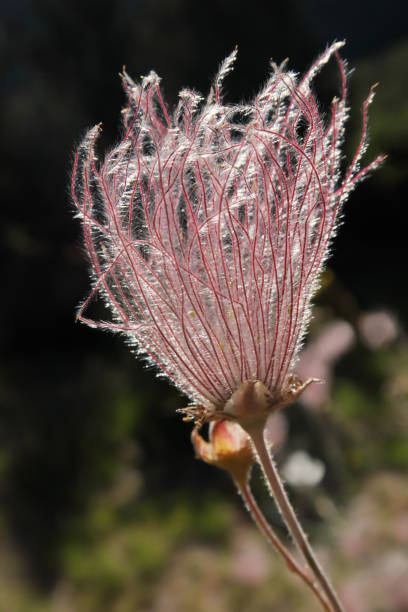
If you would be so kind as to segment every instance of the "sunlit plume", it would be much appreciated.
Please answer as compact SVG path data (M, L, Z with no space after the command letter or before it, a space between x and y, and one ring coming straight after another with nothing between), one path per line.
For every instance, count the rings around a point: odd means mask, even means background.
M94 149L100 127L90 130L76 154L72 184L73 198L83 224L84 240L92 267L93 290L80 309L77 317L89 324L124 334L137 353L146 357L190 399L192 410L203 420L215 420L231 396L247 381L257 381L266 392L270 402L280 404L303 388L292 375L310 316L310 304L329 250L342 204L359 180L382 161L378 158L362 170L359 163L365 150L367 129L367 109L374 93L372 89L363 106L362 135L353 159L345 170L340 170L341 152L346 117L346 68L338 52L343 43L335 43L324 52L302 78L286 69L286 62L279 66L272 63L269 79L250 104L230 105L222 103L222 83L236 60L236 50L222 63L207 100L191 90L181 90L177 107L171 113L163 101L158 76L153 72L136 84L125 72L122 77L128 103L123 112L123 134L121 142L99 164ZM321 114L312 87L314 78L331 57L337 63L340 87L328 113ZM112 313L111 321L93 322L84 314L91 298L101 295Z

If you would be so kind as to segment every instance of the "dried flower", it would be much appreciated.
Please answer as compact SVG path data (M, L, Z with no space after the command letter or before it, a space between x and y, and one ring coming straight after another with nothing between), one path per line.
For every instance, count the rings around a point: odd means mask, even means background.
M255 457L252 448L249 437L239 424L225 420L210 423L209 430L209 441L204 440L198 431L198 427L194 427L191 437L192 443L197 457L210 464L216 466L229 472L237 482L245 484L247 481L249 472L255 461Z
M171 115L163 102L158 77L153 71L136 85L125 72L122 78L129 102L123 113L124 137L99 165L93 150L100 127L90 130L76 155L71 192L83 224L85 244L92 266L94 281L92 293L79 310L79 318L89 324L123 333L135 350L159 366L161 372L192 400L192 415L204 420L222 419L224 405L246 380L265 392L268 406L287 403L304 388L291 374L310 316L310 301L316 289L335 229L340 207L358 181L381 161L380 157L364 169L358 169L366 144L367 108L373 96L372 89L364 104L362 138L349 168L340 176L341 145L347 112L345 67L337 52L343 43L335 43L315 62L303 78L272 63L272 74L251 104L223 105L221 98L221 84L236 59L236 50L223 62L207 100L191 90L182 90L177 108ZM311 89L314 77L332 56L336 57L342 84L340 97L333 100L329 120L323 119ZM83 316L85 309L94 295L101 294L112 313L113 321L96 323Z

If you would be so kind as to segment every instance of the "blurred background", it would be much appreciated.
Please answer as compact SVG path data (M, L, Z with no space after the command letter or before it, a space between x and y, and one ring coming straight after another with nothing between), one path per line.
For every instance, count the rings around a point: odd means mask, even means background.
M73 220L69 183L74 151L88 127L103 121L100 154L119 140L120 110L125 101L118 74L124 63L134 79L153 68L162 78L163 93L171 106L184 85L206 92L221 60L239 43L239 62L225 85L226 101L250 100L267 76L269 57L279 62L289 55L291 68L302 72L332 40L348 39L343 54L355 70L350 79L352 109L345 151L349 157L358 139L362 103L372 83L380 82L370 113L370 145L367 162L381 152L389 155L386 164L352 194L316 304L315 317L298 373L327 379L269 424L279 444L277 458L301 517L350 612L402 612L408 610L408 386L406 200L408 177L408 52L407 5L401 1L303 0L224 0L200 2L189 0L0 0L1 140L0 190L4 215L1 229L3 296L0 304L2 357L0 374L0 612L224 612L309 611L316 608L295 578L291 577L251 524L227 475L194 459L189 437L191 427L173 413L186 399L134 359L120 338L75 324L76 307L89 291L88 265L83 252L79 222ZM254 488L272 524L284 536L279 519L255 471ZM329 65L317 83L323 100L332 98L339 83Z

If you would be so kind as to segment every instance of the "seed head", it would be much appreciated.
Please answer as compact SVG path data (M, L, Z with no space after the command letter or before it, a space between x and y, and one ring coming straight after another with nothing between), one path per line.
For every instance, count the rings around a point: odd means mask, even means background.
M222 63L207 100L191 90L181 90L177 108L170 114L160 93L159 78L153 71L136 85L124 71L122 78L128 102L123 112L123 140L98 164L93 150L100 127L94 127L87 135L76 154L72 183L73 198L83 225L85 246L90 259L94 282L91 294L80 308L78 318L91 325L123 333L137 353L145 356L193 402L192 415L208 421L220 418L225 404L243 383L258 381L277 405L302 388L293 378L294 365L310 316L310 304L334 235L341 206L358 181L381 162L381 157L362 170L358 165L366 147L367 109L373 97L372 89L364 104L361 141L347 171L340 173L341 146L346 117L346 68L337 51L343 43L334 43L302 78L273 63L269 80L250 104L223 105L221 94L222 81L236 60L236 50ZM336 59L341 82L340 95L333 100L329 117L323 118L312 90L313 79L333 55ZM112 320L97 323L84 316L85 309L96 294L103 297L112 314Z

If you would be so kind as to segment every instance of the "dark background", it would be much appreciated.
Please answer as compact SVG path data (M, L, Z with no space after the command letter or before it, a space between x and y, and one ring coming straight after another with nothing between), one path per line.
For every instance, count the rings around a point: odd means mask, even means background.
M227 102L250 99L267 76L269 57L279 62L289 55L291 68L302 72L332 40L348 40L343 54L357 70L351 77L351 121L346 153L350 155L358 133L361 105L371 83L381 82L370 112L371 144L366 160L388 152L387 164L352 194L330 264L341 292L361 309L388 307L405 326L407 321L406 220L408 112L406 67L408 60L407 4L399 0L373 1L290 0L278 3L273 0L198 2L187 0L81 0L0 1L1 135L0 187L2 212L1 234L3 295L0 306L2 361L0 368L0 443L1 527L24 568L25 580L47 595L64 572L64 552L71 539L89 537L88 513L94 499L113 485L126 466L143 474L143 486L126 501L124 513L136 518L146 500L162 499L161 503L190 491L222 491L228 488L222 475L192 460L188 428L173 412L186 401L135 360L119 338L75 324L75 309L89 289L87 263L82 248L79 222L73 220L69 183L74 151L88 127L102 121L101 152L119 140L118 126L124 98L118 74L124 64L134 79L153 68L162 78L162 87L168 103L175 104L178 90L187 85L206 93L220 61L239 43L239 57L236 69L226 83ZM319 80L324 98L326 85Z

